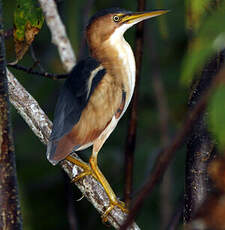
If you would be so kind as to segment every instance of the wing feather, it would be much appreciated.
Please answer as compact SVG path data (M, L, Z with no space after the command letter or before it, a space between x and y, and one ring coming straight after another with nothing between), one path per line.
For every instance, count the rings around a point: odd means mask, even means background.
M94 71L101 65L95 58L90 57L86 59L79 62L72 70L60 91L54 114L53 126L47 151L47 156L49 160L53 154L54 154L58 140L70 132L75 125L79 122L81 114L88 102L95 89L104 76L107 71L103 68L99 68L99 71ZM93 71L95 75L91 77L93 78L91 82L89 81L90 77Z

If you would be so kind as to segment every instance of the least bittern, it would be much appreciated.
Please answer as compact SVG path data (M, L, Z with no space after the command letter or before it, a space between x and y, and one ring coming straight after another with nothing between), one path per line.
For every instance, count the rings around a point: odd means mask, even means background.
M101 183L109 198L110 204L103 216L103 220L106 220L109 212L116 206L126 211L124 204L118 200L107 181L97 166L97 159L98 153L106 140L115 128L118 122L126 110L131 100L134 91L135 81L135 59L131 47L125 40L123 36L125 31L137 23L147 19L167 13L169 11L163 10L158 10L146 12L132 12L116 8L111 8L99 12L91 18L86 29L86 36L91 56L79 62L73 69L66 80L61 90L56 107L52 131L47 150L47 156L50 162L54 165L65 158L83 168L83 172L74 178L74 182L87 175L91 174ZM92 154L89 161L90 165L79 161L69 156L72 151L79 151L87 148L93 146Z

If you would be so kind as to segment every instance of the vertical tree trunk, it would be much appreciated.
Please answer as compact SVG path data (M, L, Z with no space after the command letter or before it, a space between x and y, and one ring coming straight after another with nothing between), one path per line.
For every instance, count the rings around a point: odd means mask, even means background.
M184 210L184 223L191 221L197 210L204 200L211 189L211 185L207 170L209 164L215 156L215 147L212 140L210 135L207 129L207 122L206 124L207 113L203 111L199 116L194 125L188 139L187 146L186 171L185 187ZM200 79L196 85L193 89L192 94L190 98L189 105L190 111L194 106L199 100L205 91L210 85L213 78L218 72L221 66L224 61L224 56L222 51L221 53L211 60L204 68L201 74Z
M5 57L4 42L4 38L2 21L2 3L0 0L0 229L14 230L18 230L22 229L22 221L18 195L17 181L16 172L14 149L11 132L11 128L9 124L9 108L8 91L6 73Z

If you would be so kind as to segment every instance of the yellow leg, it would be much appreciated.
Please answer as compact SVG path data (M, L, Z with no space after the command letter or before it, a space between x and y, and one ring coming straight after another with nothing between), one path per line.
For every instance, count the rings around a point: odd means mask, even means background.
M97 153L95 154L93 153L90 159L90 166L87 164L76 159L71 156L67 156L66 159L74 164L81 167L84 171L77 176L72 179L72 182L75 182L79 180L83 177L87 175L92 175L103 187L105 191L108 196L110 202L109 206L106 210L104 214L102 216L102 220L103 222L107 222L107 217L111 211L115 206L119 207L122 211L127 213L128 211L126 208L124 203L120 201L118 201L115 194L110 186L108 182L103 175L98 167L97 162Z
M90 165L97 178L98 181L100 182L109 198L110 204L106 211L105 212L102 216L102 220L103 222L107 222L107 217L111 211L115 206L119 207L122 211L127 213L128 211L126 208L125 203L118 201L118 200L115 194L110 186L108 182L98 167L97 162L97 153L93 153L90 159Z

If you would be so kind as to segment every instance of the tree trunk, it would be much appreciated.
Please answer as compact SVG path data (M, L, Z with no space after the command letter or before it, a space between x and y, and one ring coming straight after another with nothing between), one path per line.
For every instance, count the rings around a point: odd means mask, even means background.
M2 18L2 9L1 5L2 3L0 0L0 229L14 230L18 230L22 229L22 221L18 195L18 191L15 162L14 149L11 132L11 128L9 124L9 108L8 91L6 73L5 57L4 42L4 35L3 31Z

